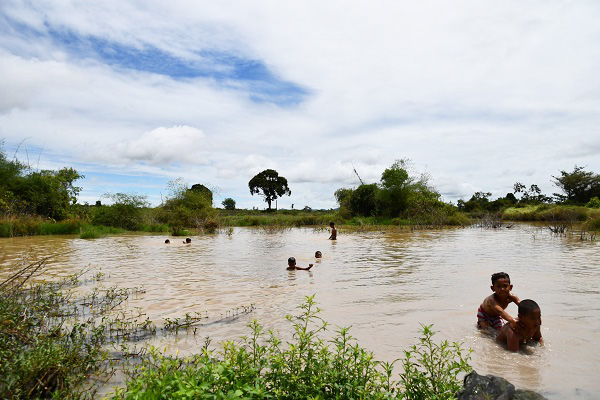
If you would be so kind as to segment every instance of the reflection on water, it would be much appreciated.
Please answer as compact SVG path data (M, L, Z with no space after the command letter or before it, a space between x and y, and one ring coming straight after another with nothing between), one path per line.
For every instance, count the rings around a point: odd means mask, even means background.
M245 324L255 317L266 327L276 329L284 336L289 335L290 327L283 317L293 312L305 295L315 294L327 320L334 325L349 326L362 345L373 350L379 359L390 361L402 356L402 350L415 343L420 323L435 324L436 338L462 342L475 350L472 364L479 373L502 375L519 387L541 391L551 398L593 398L600 389L595 368L600 364L599 338L600 325L600 249L598 244L549 235L545 230L527 225L518 225L511 229L485 230L474 228L424 232L340 234L337 242L327 241L327 233L304 229L270 233L250 228L236 228L233 236L217 235L193 237L193 245L187 246L176 240L164 245L164 236L122 236L93 240L83 240L71 237L40 237L0 239L0 261L4 257L0 275L7 276L8 268L26 257L32 258L74 250L50 263L49 275L63 276L88 267L108 274L104 286L143 287L147 293L129 302L131 307L140 307L153 320L183 316L188 312L207 312L215 321L238 306L254 304L257 310L252 314L200 327L198 337L156 338L161 345L170 344L184 352L194 352L208 334L213 340L232 339L248 333ZM542 332L547 346L513 354L498 347L491 337L475 329L476 311L482 299L490 293L490 275L501 270L510 273L515 292L521 299L532 298L541 305L543 318ZM300 266L316 263L311 271L286 272L287 259L293 255ZM323 259L314 260L315 250L323 251ZM515 316L517 307L510 305L507 311Z

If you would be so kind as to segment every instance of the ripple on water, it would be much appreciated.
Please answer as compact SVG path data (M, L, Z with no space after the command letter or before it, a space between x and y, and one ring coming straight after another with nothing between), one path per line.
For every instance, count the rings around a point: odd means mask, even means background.
M364 346L373 350L378 358L389 361L402 356L402 350L416 342L420 323L434 323L437 338L463 342L474 350L472 364L480 373L502 375L519 387L542 391L551 398L589 398L600 390L595 371L600 362L598 335L600 328L600 251L597 243L576 241L569 238L552 236L544 229L523 224L510 229L456 229L428 232L340 234L338 242L327 241L327 233L306 229L295 229L269 234L259 229L237 228L232 236L214 235L192 237L193 245L185 246L177 238L169 245L164 244L165 236L133 235L116 236L95 240L86 240L64 236L0 239L4 260L0 275L5 276L11 271L7 266L53 253L63 253L49 265L48 275L63 276L84 268L101 269L107 276L104 286L143 287L146 294L130 301L130 307L140 307L152 319L182 317L189 312L208 312L210 323L200 327L196 338L180 336L153 340L162 345L170 344L184 352L194 352L208 334L216 341L235 338L248 333L245 325L254 318L288 338L291 328L283 316L298 313L296 307L306 295L315 294L326 319L334 325L352 326L351 332ZM517 296L536 300L542 307L544 347L532 347L521 353L509 353L497 345L492 338L475 329L476 311L483 298L490 294L490 274L499 271L509 272ZM256 304L256 312L231 320L219 321L231 308ZM315 262L312 271L286 272L286 259L293 255L301 266ZM324 258L316 262L313 257L315 250L323 251ZM512 315L516 315L516 306L510 305L507 310Z

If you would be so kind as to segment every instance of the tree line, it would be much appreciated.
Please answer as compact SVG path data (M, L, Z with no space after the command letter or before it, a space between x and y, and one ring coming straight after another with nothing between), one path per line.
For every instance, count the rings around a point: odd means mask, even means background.
M144 226L167 225L174 230L197 226L216 227L215 210L212 205L214 193L207 187L198 183L189 187L180 180L169 182L169 195L161 205L144 214L150 207L145 196L125 193L106 194L113 201L109 207L98 201L95 206L77 205L77 196L81 190L74 182L84 177L72 168L63 168L56 171L48 170L36 170L14 158L9 158L0 146L0 216L34 215L59 220L76 217L83 218L95 225L111 226L131 230L139 230ZM384 170L379 181L375 183L364 183L352 188L340 188L333 193L339 207L337 213L341 219L369 217L404 220L418 224L461 224L464 219L462 212L498 211L508 207L552 203L600 207L600 176L579 166L575 166L572 172L561 170L559 175L553 177L553 182L561 191L550 196L542 194L538 185L533 184L528 186L516 181L510 194L492 201L490 192L475 192L468 201L461 200L455 205L442 201L440 194L431 183L429 175L414 173L408 159L400 159ZM253 177L247 184L251 195L261 195L271 211L273 201L283 196L292 194L287 179L272 169L266 169ZM235 210L236 202L231 198L227 198L221 203L226 210Z

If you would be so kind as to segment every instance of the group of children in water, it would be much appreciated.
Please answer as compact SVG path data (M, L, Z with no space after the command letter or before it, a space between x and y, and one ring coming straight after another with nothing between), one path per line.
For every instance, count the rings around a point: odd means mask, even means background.
M518 297L511 292L513 286L507 273L498 271L491 276L492 285L491 289L494 293L483 300L477 312L477 327L481 329L487 329L494 332L498 343L506 344L510 351L518 351L521 345L530 340L543 344L541 332L541 311L539 305L534 301L529 299L521 301ZM311 263L306 267L301 267L296 265L295 257L289 257L286 270L290 271L301 270L310 270L315 264ZM518 315L515 319L507 313L506 309L510 303L515 303L518 307ZM330 223L331 231L330 240L337 240L337 231L333 222ZM316 251L315 258L320 259L322 255L321 251ZM191 239L187 238L183 243L191 245ZM167 238L164 243L171 243Z
M541 312L540 308L536 302L529 299L521 301L518 297L511 292L513 286L507 273L500 272L493 274L491 278L492 284L491 288L494 293L484 299L477 312L477 326L481 329L490 329L497 333L496 340L499 343L506 344L510 351L518 351L521 344L525 343L530 340L533 340L543 344L541 332ZM510 303L515 303L518 307L518 315L516 319L511 317L505 310ZM505 319L508 323L504 324Z

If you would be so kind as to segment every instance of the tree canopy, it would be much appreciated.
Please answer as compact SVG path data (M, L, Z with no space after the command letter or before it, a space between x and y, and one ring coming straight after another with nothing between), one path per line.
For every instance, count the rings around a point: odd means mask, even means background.
M554 193L554 195L558 201L579 204L587 203L592 198L596 196L600 197L600 175L596 174L592 172L584 171L584 167L579 167L575 165L573 172L568 172L561 169L559 177L553 176L554 180L554 184L562 190L564 194Z
M251 195L260 194L268 204L269 211L271 208L272 201L286 194L291 196L291 192L288 186L287 179L279 175L277 171L270 169L266 169L253 177L249 182L249 187Z
M15 159L9 160L0 146L0 212L11 214L35 214L59 220L69 217L70 206L75 203L81 188L73 185L75 181L84 177L72 168L63 168L57 171L48 170L34 171L28 166Z

